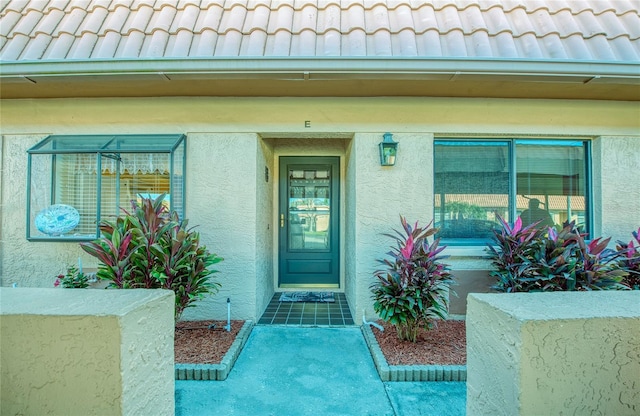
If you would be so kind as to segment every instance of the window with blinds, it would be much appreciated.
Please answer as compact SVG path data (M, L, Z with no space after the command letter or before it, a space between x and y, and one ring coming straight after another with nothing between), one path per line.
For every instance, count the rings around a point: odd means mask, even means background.
M586 232L589 228L589 141L565 140L522 140L518 139L494 140L443 140L434 142L434 222L440 230L438 234L448 245L463 245L486 244L493 235L493 230L499 226L497 219L498 215L511 222L519 215L525 224L536 222L541 226L561 227L566 221L574 221Z
M28 151L28 205L27 238L31 240L84 240L97 238L99 234L99 224L101 220L113 220L125 210L129 210L133 202L140 201L141 197L154 198L164 194L167 208L176 211L182 218L184 206L184 185L185 139L184 135L129 135L107 136L67 136L56 135L48 137Z

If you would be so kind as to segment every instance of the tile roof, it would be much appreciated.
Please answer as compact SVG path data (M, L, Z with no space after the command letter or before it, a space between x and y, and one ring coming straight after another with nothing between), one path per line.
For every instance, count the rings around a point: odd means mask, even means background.
M339 0L2 0L0 15L0 61L7 62L124 59L244 57L350 57L513 59L532 61L587 61L640 63L640 2L633 0L439 0Z

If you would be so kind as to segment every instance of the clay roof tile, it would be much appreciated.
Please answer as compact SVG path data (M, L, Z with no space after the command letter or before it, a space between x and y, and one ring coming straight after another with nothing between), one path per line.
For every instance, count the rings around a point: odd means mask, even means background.
M506 58L532 60L549 59L635 61L640 53L640 4L633 0L424 0L53 0L4 0L0 12L0 54L5 60L37 59L114 59L124 56L139 58L189 56L332 56L465 57Z

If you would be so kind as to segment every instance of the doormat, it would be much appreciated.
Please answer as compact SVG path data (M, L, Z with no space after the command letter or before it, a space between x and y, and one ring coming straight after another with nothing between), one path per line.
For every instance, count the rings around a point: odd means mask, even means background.
M334 293L332 292L283 292L278 300L281 302L335 302Z

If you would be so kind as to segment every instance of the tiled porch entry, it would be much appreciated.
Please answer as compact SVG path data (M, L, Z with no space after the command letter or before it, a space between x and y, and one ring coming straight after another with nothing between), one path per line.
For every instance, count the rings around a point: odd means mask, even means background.
M259 319L258 324L268 324L302 326L349 326L354 324L344 293L334 293L335 302L331 303L313 302L279 302L281 292L276 292L270 302L261 318Z

